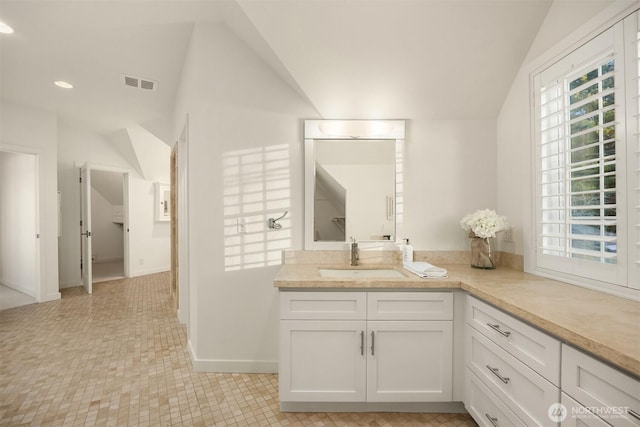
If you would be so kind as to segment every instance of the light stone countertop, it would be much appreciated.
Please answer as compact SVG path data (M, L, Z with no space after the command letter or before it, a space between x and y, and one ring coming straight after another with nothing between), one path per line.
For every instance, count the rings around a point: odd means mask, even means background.
M284 264L274 279L274 286L281 290L310 289L322 290L341 289L462 289L527 322L573 346L584 350L627 372L640 378L640 303L565 283L505 268L493 270L478 270L465 265L438 265L448 270L449 279L436 278L422 279L393 264L363 265L358 267L324 264ZM325 278L320 276L318 268L331 269L396 269L403 272L404 278Z

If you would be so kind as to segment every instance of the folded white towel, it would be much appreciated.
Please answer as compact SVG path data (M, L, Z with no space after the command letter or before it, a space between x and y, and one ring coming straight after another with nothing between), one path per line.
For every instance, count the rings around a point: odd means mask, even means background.
M448 273L446 269L434 266L426 262L405 261L403 264L405 269L412 273L424 278L448 278Z

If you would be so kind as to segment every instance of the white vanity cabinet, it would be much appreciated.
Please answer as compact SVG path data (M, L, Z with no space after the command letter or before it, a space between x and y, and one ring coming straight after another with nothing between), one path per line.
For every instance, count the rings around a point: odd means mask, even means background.
M452 400L453 295L449 292L363 292L286 291L280 293L280 346L279 389L281 402L448 402Z
M519 424L513 420L513 416L526 425L556 426L547 413L550 406L559 402L560 396L559 384L560 348L559 341L471 296L467 296L466 309L466 325L465 355L467 367L465 385L466 396L465 403L477 422L482 425L508 425ZM496 396L499 400L492 409L486 402ZM493 393L489 396L479 397L482 390Z

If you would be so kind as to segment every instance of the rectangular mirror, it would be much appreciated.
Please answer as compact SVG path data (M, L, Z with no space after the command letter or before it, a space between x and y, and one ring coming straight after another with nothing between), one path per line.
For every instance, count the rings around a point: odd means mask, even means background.
M344 244L352 237L359 241L395 241L396 235L399 203L402 180L402 150L404 139L404 121L396 120L381 121L377 120L309 120L305 122L305 249L344 249Z

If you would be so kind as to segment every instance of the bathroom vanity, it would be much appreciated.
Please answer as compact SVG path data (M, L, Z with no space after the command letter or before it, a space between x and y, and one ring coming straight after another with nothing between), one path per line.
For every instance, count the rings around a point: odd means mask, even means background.
M300 402L452 402L452 344L453 292L382 292L378 291L338 292L323 291L307 292L280 292L281 337L280 348L280 396L282 401Z
M390 257L381 256L373 264L364 259L364 265L353 267L326 258L327 250L314 262L308 253L289 253L273 284L280 289L280 402L282 411L410 411L451 412L468 411L480 425L601 425L640 426L640 303L634 302L505 268L492 271L474 270L465 265L446 265L450 278L421 279L406 272ZM561 402L569 413L561 424L549 418L548 408ZM376 277L375 269L397 271L401 277ZM364 274L334 273L321 275L320 270L364 270ZM586 412L601 415L579 418L571 415ZM607 408L624 408L614 418Z

